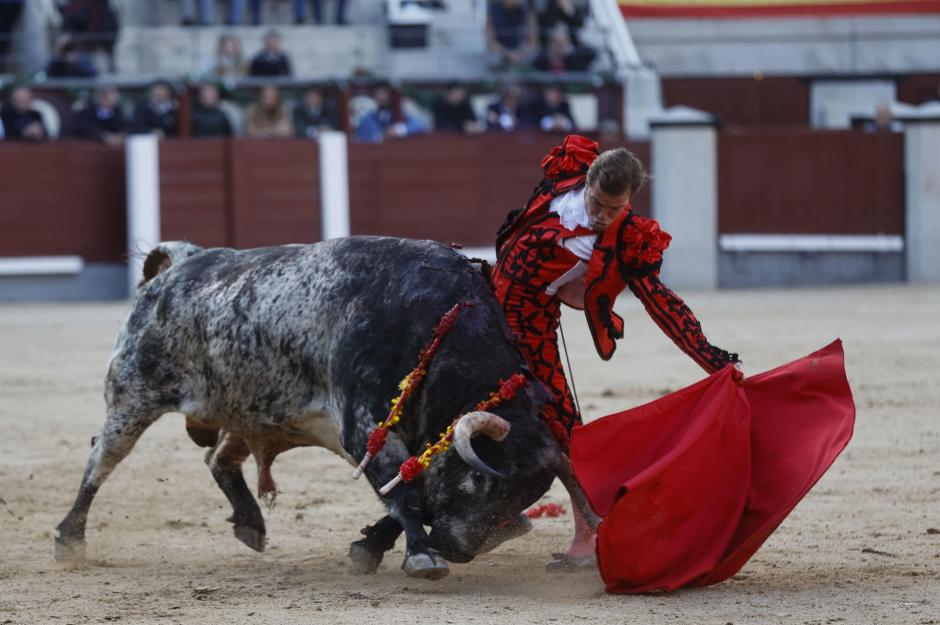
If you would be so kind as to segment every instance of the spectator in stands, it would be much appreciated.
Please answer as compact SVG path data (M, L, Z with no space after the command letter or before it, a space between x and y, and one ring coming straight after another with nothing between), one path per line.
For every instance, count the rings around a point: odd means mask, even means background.
M447 86L445 93L434 102L432 107L435 129L439 131L452 131L467 134L478 134L484 130L483 126L477 120L470 102L466 88L461 83L453 83Z
M74 39L84 42L81 47L90 52L99 49L103 50L108 57L109 69L112 73L115 69L113 50L117 37L119 25L118 17L110 5L109 0L68 0L62 9L63 29L67 32L79 36Z
M181 22L183 26L190 26L194 25L207 26L211 25L214 21L213 12L214 4L213 0L182 0L181 5Z
M574 45L580 45L579 32L583 26L585 17L585 12L582 8L577 6L574 0L549 0L546 4L544 9L539 13L537 18L539 31L540 46L544 48L547 43L549 34L558 24L562 24L567 28L569 37Z
M487 44L491 56L490 63L496 69L517 69L524 66L531 58L536 43L535 18L521 0L495 0L489 3L486 28Z
M386 139L399 138L423 132L426 130L420 121L404 113L400 116L396 115L391 89L387 86L379 86L374 89L372 96L376 103L376 108L363 115L356 130L356 140L363 142L376 143Z
M863 125L864 130L868 132L899 132L903 131L903 124L893 119L893 115L889 105L884 103L877 106L875 110L874 117Z
M282 38L278 32L271 30L265 36L263 49L254 58L251 63L249 73L252 76L270 77L277 76L289 76L291 72L291 65L288 57L282 50Z
M259 93L258 99L249 106L246 111L246 123L245 132L247 136L257 138L281 138L292 137L294 133L293 124L286 105L282 101L280 91L276 85L265 85Z
M197 99L193 107L191 119L191 136L196 137L227 137L233 134L232 126L228 116L219 108L220 96L219 88L215 84L205 83L199 86Z
M302 24L305 20L305 5L308 0L293 0L293 11L295 24ZM340 25L346 24L346 0L336 0L336 23ZM313 17L316 24L323 24L322 0L310 0L313 11Z
M32 108L32 92L27 86L17 86L12 89L8 100L4 105L0 113L7 140L38 142L48 140L48 135L40 113Z
M132 128L134 134L157 134L160 138L178 136L178 106L170 85L163 81L157 81L150 85L146 100L138 104L135 110Z
M246 75L246 65L243 59L240 41L236 34L227 33L219 36L217 43L215 57L206 63L201 72L201 77L205 80L219 81L228 88L232 88L235 82Z
M102 141L110 145L118 145L124 142L126 127L124 115L119 105L120 95L118 89L112 86L104 86L97 89L93 96L93 101L79 111L75 118L74 131L76 137Z
M531 106L531 119L544 132L562 132L567 133L574 130L574 123L571 113L569 104L560 86L556 85L545 85L539 97L534 100Z
M533 64L540 71L557 73L562 72L585 71L594 58L594 51L589 49L579 49L571 41L568 30L564 24L557 24L549 33L546 45L536 58Z
M246 9L246 0L229 0L229 4L228 25L240 25ZM251 14L251 23L256 26L261 25L261 0L247 0L247 4Z
M564 30L571 47L564 64L569 71L582 71L586 69L596 56L596 51L582 44L580 37L580 31L583 26L585 18L585 10L577 5L574 0L549 0L544 10L540 13L538 18L540 43L543 53L550 47L550 41L554 32L559 29Z
M0 0L0 74L13 69L12 59L8 59L11 41L14 32L24 8L24 0Z
M90 58L68 35L63 35L58 42L56 52L49 62L46 69L46 76L53 78L93 78L97 76L98 72Z
M499 99L488 106L486 121L488 129L506 132L511 132L528 124L523 112L523 91L518 85L511 84L501 87Z
M298 103L293 110L293 123L296 136L303 138L316 138L321 130L338 130L338 117L334 108L329 102L325 100L323 92L319 87L311 86L305 91L302 102Z

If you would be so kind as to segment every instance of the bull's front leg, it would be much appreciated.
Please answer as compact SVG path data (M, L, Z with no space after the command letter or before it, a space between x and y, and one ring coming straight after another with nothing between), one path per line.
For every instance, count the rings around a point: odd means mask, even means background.
M378 529L371 544L378 549L393 546L397 533L392 536L394 522L404 531L406 539L406 551L402 568L409 576L428 579L440 579L449 573L447 562L430 548L430 539L423 526L428 515L422 494L414 483L400 483L382 498L388 509L389 514L373 527ZM409 455L403 444L392 435L382 452L367 466L366 475L371 483L377 490L397 474L400 465Z
M421 494L413 484L398 484L384 499L389 509L389 516L400 524L406 536L406 551L402 568L409 576L434 580L445 576L450 572L447 562L430 548L430 539L424 528L424 521L426 514Z
M386 515L373 525L365 527L360 532L366 537L350 544L349 556L353 563L355 572L359 574L370 574L375 572L383 559L385 553L393 548L397 539L403 531L403 527L392 516Z

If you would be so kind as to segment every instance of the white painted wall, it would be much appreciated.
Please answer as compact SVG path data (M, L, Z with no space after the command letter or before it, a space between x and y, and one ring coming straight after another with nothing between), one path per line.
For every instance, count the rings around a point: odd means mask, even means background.
M345 133L337 131L322 131L318 136L321 203L322 240L350 236L350 230L347 140Z
M905 149L906 211L907 279L911 282L940 282L940 117L929 120L905 120Z
M750 75L754 73L800 75L844 75L895 72L930 72L940 70L940 15L919 15L915 16L878 16L818 18L742 19L630 19L628 25L643 62L651 65L663 76L721 76Z
M129 135L125 145L127 214L128 288L128 292L132 297L136 292L136 286L142 277L143 265L146 255L160 240L159 158L159 143L156 135Z
M694 125L664 125L664 120L654 118L651 135L652 169L656 178L652 191L652 215L673 238L665 254L662 275L665 283L675 288L712 289L718 287L717 178L717 144L715 126L705 123Z
M896 100L896 84L890 80L814 80L811 85L810 109L811 125L815 128L838 129L847 129L851 127L851 117L856 116L873 116L877 107L881 105L889 105Z

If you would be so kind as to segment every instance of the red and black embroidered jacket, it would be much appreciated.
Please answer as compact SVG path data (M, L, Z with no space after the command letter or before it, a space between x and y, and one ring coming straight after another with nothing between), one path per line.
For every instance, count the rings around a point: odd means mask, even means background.
M585 314L598 354L607 361L614 353L617 339L623 338L623 320L613 310L616 297L627 287L642 301L647 312L676 345L710 373L738 360L737 355L711 345L703 333L700 324L686 304L658 279L663 253L672 238L653 220L636 215L629 209L610 225L595 244L586 279ZM520 322L517 333L554 334L560 309L558 299L545 294L545 287L579 261L575 256L559 245L560 239L594 233L585 229L566 230L549 210L552 198L585 184L587 169L598 153L598 143L572 134L541 161L544 177L524 207L510 214L497 237L497 262L492 275L495 292L508 313L508 307L532 309L515 315Z

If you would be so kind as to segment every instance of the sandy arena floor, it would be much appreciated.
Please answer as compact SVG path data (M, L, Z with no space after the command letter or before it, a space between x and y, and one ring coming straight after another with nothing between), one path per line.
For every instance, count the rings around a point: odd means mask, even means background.
M151 428L102 489L90 513L86 567L69 569L51 562L53 529L72 503L88 453L90 437L103 421L102 377L111 345L128 305L0 306L0 525L4 547L0 559L0 624L101 623L512 623L824 624L940 624L940 288L883 287L861 289L685 293L714 343L741 353L750 374L805 355L841 335L858 410L855 438L836 464L737 577L716 586L667 595L607 596L597 573L549 574L542 569L550 551L563 549L569 537L570 517L534 520L535 531L467 565L452 565L450 576L439 582L409 579L400 571L401 549L389 554L375 576L352 575L345 553L361 527L377 519L383 510L366 483L349 481L349 467L340 459L320 449L297 449L282 456L273 468L281 490L276 508L267 514L269 550L256 554L234 539L225 518L231 510L184 431L181 415L168 415ZM704 374L660 333L635 301L620 300L629 333L611 363L597 359L580 314L567 314L565 323L580 397L588 419L633 406L700 379ZM558 482L544 500L569 504Z

